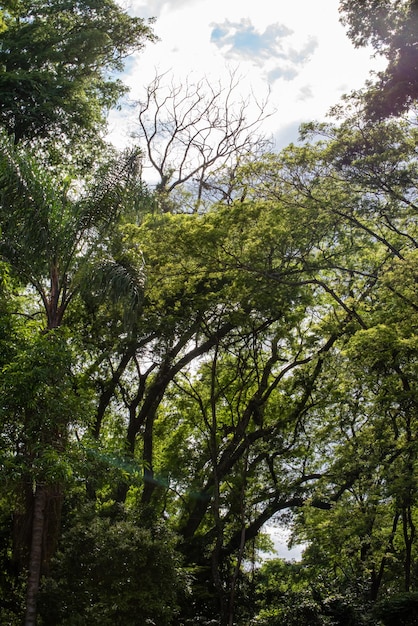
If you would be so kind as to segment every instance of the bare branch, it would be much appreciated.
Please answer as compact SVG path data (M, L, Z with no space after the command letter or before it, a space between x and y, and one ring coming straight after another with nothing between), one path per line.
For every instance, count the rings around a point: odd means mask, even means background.
M144 98L139 104L139 130L137 137L143 145L146 158L145 168L151 168L158 177L156 187L162 198L170 195L174 202L181 196L182 211L198 211L205 201L230 197L232 181L236 171L237 165L266 151L270 144L261 133L262 123L273 114L267 111L268 95L260 102L253 93L244 99L237 91L240 81L236 73L231 71L227 85L222 85L220 81L214 85L206 78L181 84L170 82L166 74L158 75L147 88ZM171 210L172 205L168 201L162 210ZM184 199L187 194L189 200L185 203Z

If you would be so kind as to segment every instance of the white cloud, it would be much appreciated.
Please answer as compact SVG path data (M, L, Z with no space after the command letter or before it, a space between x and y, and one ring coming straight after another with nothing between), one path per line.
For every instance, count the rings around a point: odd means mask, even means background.
M264 68L266 78L270 84L281 78L287 81L293 80L297 75L301 67L306 63L317 47L318 43L316 37L310 37L304 42L295 47L294 36L294 31L284 24L278 23L269 24L262 30L256 28L250 19L244 18L237 22L226 20L222 23L212 23L211 43L218 47L226 59L231 59L237 61L247 61L253 65Z
M282 79L286 81L290 81L294 79L298 75L298 71L296 67L292 66L287 66L279 65L270 70L267 74L267 79L269 84L271 85L277 80Z
M302 101L304 102L313 98L314 94L311 85L305 85L300 88L297 98Z
M263 32L257 30L248 18L244 18L239 22L231 22L227 19L221 24L213 24L213 29L211 35L211 42L218 46L224 52L226 56L240 57L250 59L257 63L271 57L286 57L283 44L283 40L294 32L283 25L278 23L269 25Z
M125 8L131 14L144 18L160 17L165 11L169 12L187 4L192 4L195 0L135 0L127 4Z

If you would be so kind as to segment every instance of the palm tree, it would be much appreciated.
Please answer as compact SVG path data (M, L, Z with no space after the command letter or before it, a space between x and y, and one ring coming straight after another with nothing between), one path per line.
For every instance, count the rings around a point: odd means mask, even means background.
M137 201L140 188L135 154L117 155L98 171L96 181L83 190L81 184L56 177L26 150L15 147L3 133L0 137L0 226L1 230L0 254L9 265L24 290L37 293L44 321L38 332L51 338L63 324L67 310L83 285L94 275L96 279L92 284L100 286L106 292L129 297L129 305L134 309L140 299L143 275L142 268L129 266L125 259L122 264L109 253L107 243L123 213ZM37 601L42 565L45 561L44 546L48 543L46 535L52 526L46 519L50 511L49 501L57 495L57 488L49 484L48 477L31 478L31 504L28 511L32 528L29 552L25 626L36 625ZM62 432L57 428L45 428L42 433L42 443L52 448L62 446ZM65 376L65 372L55 372L56 377ZM36 418L42 427L42 414ZM57 405L57 412L63 409Z

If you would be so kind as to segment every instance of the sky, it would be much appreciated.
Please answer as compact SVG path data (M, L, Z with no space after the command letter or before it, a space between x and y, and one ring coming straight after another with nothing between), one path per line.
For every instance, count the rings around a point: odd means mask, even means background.
M371 49L355 49L346 35L344 27L339 23L338 0L210 0L126 0L131 3L123 6L130 14L145 18L157 18L152 28L161 41L148 44L142 52L127 59L123 80L131 89L130 100L140 100L145 88L157 74L167 73L167 80L181 81L191 77L195 80L206 76L215 82L227 80L229 71L236 71L243 97L253 93L262 99L269 93L269 105L274 114L266 121L264 130L267 136L273 138L278 149L297 139L299 125L303 122L324 119L331 106L337 104L343 94L362 87L371 69L379 69L379 59L372 59ZM111 139L119 148L129 143L128 136L136 127L135 109L124 108L122 112L110 114L109 122Z

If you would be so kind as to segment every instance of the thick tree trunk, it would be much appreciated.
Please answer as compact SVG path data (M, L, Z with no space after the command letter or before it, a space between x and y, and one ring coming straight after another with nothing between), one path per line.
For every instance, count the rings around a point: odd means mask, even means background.
M26 601L26 610L24 626L36 626L37 612L37 599L40 582L43 547L43 539L45 520L46 494L46 487L38 485L35 492L33 517L32 536L30 554Z
M13 512L13 537L12 560L12 566L14 574L17 577L21 575L23 571L27 571L29 560L29 554L31 542L31 538L33 517L33 507L34 495L32 485L28 476L25 476L20 485L20 497Z

